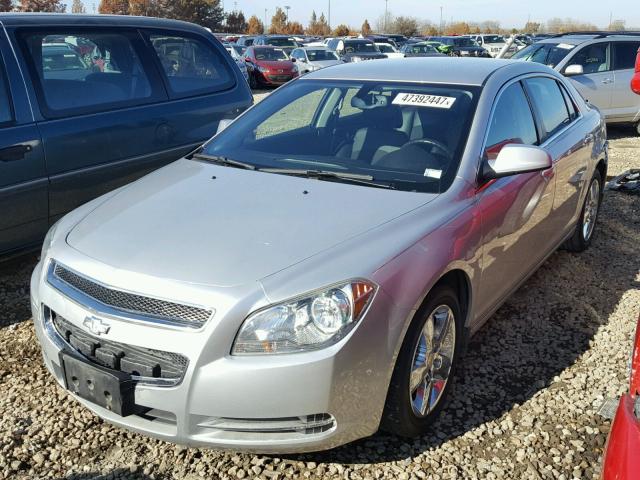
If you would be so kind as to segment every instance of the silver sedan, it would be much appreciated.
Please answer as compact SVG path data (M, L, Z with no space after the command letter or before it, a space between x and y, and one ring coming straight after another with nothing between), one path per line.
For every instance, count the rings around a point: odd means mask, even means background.
M109 422L175 443L260 452L295 452L326 449L384 430L408 437L424 434L444 406L467 340L558 246L575 252L587 249L593 237L607 166L606 131L600 113L585 102L570 83L548 67L531 63L478 59L422 58L346 64L312 73L280 89L242 115L196 152L73 211L51 228L31 282L33 316L47 367L56 380L84 405Z

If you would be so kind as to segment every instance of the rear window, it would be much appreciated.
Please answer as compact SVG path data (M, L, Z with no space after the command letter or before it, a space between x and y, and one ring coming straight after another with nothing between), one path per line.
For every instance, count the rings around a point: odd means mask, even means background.
M640 42L613 42L614 56L614 69L619 70L634 69L637 52L640 47Z
M0 124L11 122L13 118L11 106L11 101L8 88L5 77L4 73L5 69L0 57Z
M293 38L266 38L265 43L270 45L284 47L297 47L298 45Z
M153 101L159 97L158 87L150 80L134 45L138 40L135 34L126 32L98 31L84 30L80 32L69 31L52 33L23 31L20 36L22 46L36 84L43 113L50 116L109 110L119 106L129 106Z
M211 45L197 38L179 35L151 34L150 40L157 55L171 90L175 96L187 96L224 90L234 86L235 80L231 70L220 53Z

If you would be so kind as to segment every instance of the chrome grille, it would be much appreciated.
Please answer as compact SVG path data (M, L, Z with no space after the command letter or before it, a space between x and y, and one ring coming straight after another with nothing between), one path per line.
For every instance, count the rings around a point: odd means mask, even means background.
M188 366L188 359L180 354L129 345L96 337L71 323L51 310L47 309L47 314L57 333L68 347L83 355L87 360L98 365L114 370L130 374L139 377L139 381L152 383L158 380L162 380L171 385L175 385L181 381Z
M127 292L111 288L83 276L54 261L52 269L54 277L79 292L102 304L124 312L128 312L147 317L162 319L166 323L193 328L201 328L213 314L212 310L199 307L181 304Z

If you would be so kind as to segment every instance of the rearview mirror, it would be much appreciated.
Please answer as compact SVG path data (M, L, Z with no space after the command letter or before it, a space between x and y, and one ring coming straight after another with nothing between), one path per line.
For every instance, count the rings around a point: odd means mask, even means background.
M584 70L582 65L577 64L574 64L567 66L564 72L565 77L566 76L571 76L582 75L584 74Z
M552 160L549 154L543 149L536 146L517 144L508 144L502 148L495 159L483 160L481 175L483 181L494 179L525 173L546 170L553 166Z

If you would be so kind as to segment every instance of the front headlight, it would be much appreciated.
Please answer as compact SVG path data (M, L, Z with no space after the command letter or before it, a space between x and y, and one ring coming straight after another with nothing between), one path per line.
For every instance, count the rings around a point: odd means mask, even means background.
M232 355L251 355L293 353L320 349L336 343L347 334L364 314L374 295L376 288L374 284L364 281L354 281L348 283L327 288L284 303L272 306L252 314L245 320L238 333L232 351Z
M41 251L41 260L44 260L47 256L53 241L55 234L57 228L59 224L59 220L51 226L45 237Z
M269 69L265 67L259 66L257 67L260 72L265 73L269 73Z

